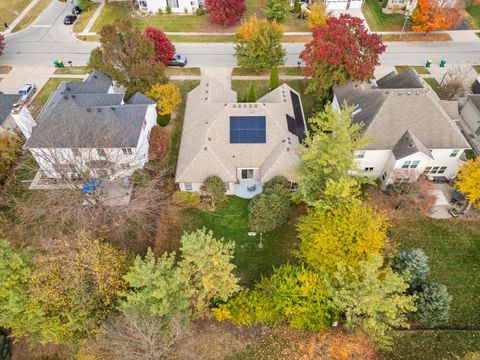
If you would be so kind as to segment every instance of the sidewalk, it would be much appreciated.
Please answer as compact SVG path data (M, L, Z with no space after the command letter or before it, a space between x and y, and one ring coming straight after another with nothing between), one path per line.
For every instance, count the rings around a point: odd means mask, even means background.
M9 24L9 29L4 31L5 32L0 32L0 34L6 35L7 34L11 33L14 28L15 28L26 15L39 1L40 0L32 0L30 4ZM7 0L2 0L5 1Z
M105 5L106 1L102 1L100 4L100 5L96 10L94 14L88 22L83 31L78 34L83 36L92 34L96 36L96 32L92 33L90 31L98 17L103 9Z

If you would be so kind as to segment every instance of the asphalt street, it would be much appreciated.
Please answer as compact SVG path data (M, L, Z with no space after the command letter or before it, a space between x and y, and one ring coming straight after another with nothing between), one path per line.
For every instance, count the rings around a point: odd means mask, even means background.
M72 6L70 2L66 3L54 0L31 27L6 37L6 48L5 53L0 59L0 64L38 66L45 66L52 65L55 59L63 60L65 64L70 60L75 65L85 65L89 57L89 52L99 44L80 41L74 38L71 32L73 27L62 24L64 16L70 13ZM407 64L411 65L424 64L427 58L437 62L445 58L449 64L457 64L480 63L480 42L389 42L385 53L381 57L381 65ZM235 66L236 62L234 56L234 44L228 43L192 43L176 44L177 52L189 56L189 66L228 67ZM305 45L298 43L283 44L287 51L286 66L296 66L299 55Z

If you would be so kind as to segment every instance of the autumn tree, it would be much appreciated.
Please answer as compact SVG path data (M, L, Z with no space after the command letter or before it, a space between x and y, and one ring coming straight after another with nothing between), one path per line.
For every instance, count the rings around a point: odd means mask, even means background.
M242 17L246 10L245 0L206 0L205 5L207 12L209 21L214 24L222 25L226 27L231 26L237 23Z
M207 196L213 209L215 209L217 205L222 203L226 201L227 197L225 193L225 185L222 179L217 176L208 176L204 181L200 189L201 193Z
M169 115L173 113L182 100L180 92L177 86L173 82L169 82L165 84L160 83L154 84L146 95L151 98L157 101L157 110L160 115Z
M266 8L264 12L265 16L271 21L276 21L281 23L286 21L287 19L290 8L289 2L286 0L267 0L266 4Z
M366 260L370 254L380 254L386 246L388 226L386 216L358 201L349 201L330 208L314 208L306 216L302 217L297 227L301 242L298 256L315 269L330 272L335 271L337 263L342 262L353 268L358 267L360 262Z
M154 45L155 55L154 59L161 62L167 66L169 60L172 58L175 53L175 46L173 45L165 34L165 33L158 29L153 27L146 27L143 33L147 38L151 40Z
M313 39L307 43L299 57L306 63L305 74L312 78L307 90L311 92L321 90L327 90L336 85L348 81L367 81L373 78L375 67L380 64L379 56L387 49L383 44L380 36L369 32L365 27L361 19L344 14L337 17L328 17L325 25L313 29Z
M154 44L137 29L133 27L131 20L116 20L114 23L104 26L100 32L100 46L93 50L89 60L88 67L102 72L113 79L119 84L127 88L127 97L138 91L144 93L148 91L153 84L166 82L165 69L165 65L159 61L155 61L156 54Z
M256 71L260 71L270 69L276 66L283 64L286 53L281 44L281 38L283 33L280 25L275 22L270 22L265 19L259 20L254 15L249 21L245 21L238 29L235 35L237 42L235 49L237 61L240 66Z
M340 111L335 110L332 105L328 105L324 112L320 112L308 120L311 128L300 150L301 154L301 162L297 169L298 177L298 188L295 194L296 198L312 206L325 204L339 198L348 198L355 197L359 190L360 179L351 177L350 172L356 168L354 156L354 150L367 145L369 141L363 135L361 131L361 125L352 123L351 114L353 108L345 107Z
M388 266L383 266L383 257L379 255L371 255L369 258L362 260L357 268L353 268L340 262L337 266L337 270L334 274L332 297L332 303L344 316L344 327L349 330L361 329L380 347L389 347L391 343L391 330L400 327L408 327L407 314L416 310L414 303L415 297L405 293L409 286L401 275L397 274Z
M469 160L462 165L461 166L455 182L455 186L460 192L464 193L466 198L469 201L466 211L467 212L473 204L476 207L478 207L478 200L480 200L480 157Z
M5 48L5 38L1 33L0 35L0 56L2 56Z
M420 32L429 32L439 30L448 30L460 24L463 20L463 6L460 1L455 2L454 6L450 3L446 1L426 0L418 0L417 5L412 14L411 19L413 25L412 27L413 31Z
M323 26L326 24L328 15L327 14L326 9L324 4L320 2L316 3L313 3L310 7L310 13L308 13L307 20L307 25L309 29L313 29L317 27L318 26Z

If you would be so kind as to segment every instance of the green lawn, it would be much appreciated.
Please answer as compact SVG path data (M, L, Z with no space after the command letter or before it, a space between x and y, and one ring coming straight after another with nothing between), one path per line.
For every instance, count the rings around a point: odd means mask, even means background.
M241 102L245 101L247 97L249 88L251 83L253 83L255 87L256 91L257 99L263 96L269 92L269 80L232 80L232 89L237 92L238 96L238 100ZM280 83L286 83L300 93L302 101L304 112L306 119L307 119L313 115L313 107L315 99L315 94L311 94L305 95L305 90L308 84L308 80L285 80Z
M218 35L212 34L214 35L169 35L168 38L174 43L230 43L235 42L235 37L232 35Z
M74 22L73 30L75 33L82 32L85 28L92 16L93 16L99 5L100 4L97 4L91 3L88 10L83 12L79 17L75 23Z
M10 24L17 16L23 10L27 7L31 0L2 0L0 3L0 19L1 31L3 31L4 27L3 25L5 22L10 25Z
M35 21L35 20L41 13L51 2L53 0L39 0L35 6L30 10L20 22L13 30L14 32L19 31L27 27ZM1 14L1 9L0 12Z
M274 267L285 263L295 261L291 251L296 247L297 241L295 227L293 226L300 211L299 209L293 209L289 221L270 234L263 234L263 249L258 248L259 237L248 237L248 207L250 200L229 195L228 201L213 212L197 209L187 209L182 212L184 230L189 231L199 228L205 227L212 230L216 238L223 238L227 241L231 240L235 242L235 250L233 262L237 266L236 273L241 279L242 285L251 286L263 276L270 274Z
M69 67L71 66L67 66L63 68L57 68L54 73L55 74L59 74L78 75L82 75L87 73L87 67L85 66L77 66Z
M418 66L402 65L399 65L395 66L395 68L398 73L402 72L408 69L412 68L419 74L430 74L430 71L426 68L423 66Z
M185 68L177 67L168 67L165 69L165 73L170 76L200 76L201 72L200 68L196 67L183 67Z
M474 70L478 73L480 73L480 65L473 65Z
M270 71L258 72L252 71L252 70L240 67L234 67L232 72L232 76L270 76ZM284 75L291 76L303 76L304 74L304 68L300 67L279 67L278 70L279 70L279 74L280 76Z
M468 13L469 21L470 26L474 29L480 29L480 4L474 4L476 5L471 5L466 8L466 12Z
M438 82L435 78L424 78L425 82L430 85L433 91L435 91L439 96L439 92L440 86Z
M404 24L405 20L404 16L400 14L383 14L380 2L376 0L366 0L363 6L362 10L366 20L369 26L372 31L401 31ZM407 23L406 30L411 30L411 26Z
M32 102L34 104L42 106L45 104L48 99L50 95L59 85L62 81L80 81L83 79L75 78L50 78L41 89L35 97Z

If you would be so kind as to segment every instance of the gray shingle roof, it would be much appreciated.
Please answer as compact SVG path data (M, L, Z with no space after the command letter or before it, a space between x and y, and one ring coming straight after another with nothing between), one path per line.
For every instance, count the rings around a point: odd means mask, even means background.
M14 94L0 94L0 125L1 125L11 112L13 108L13 105L17 103L21 97L20 95Z
M479 112L480 110L480 94L476 95L468 95L468 100L476 107Z
M65 88L62 92L65 94L100 94L107 93L109 89L113 84L112 79L102 73L98 71L93 71L84 81L80 82L67 82Z
M128 104L151 104L155 104L157 103L146 96L138 92L136 93L125 102Z
M381 78L376 81L377 86L381 89L420 89L424 87L417 73L414 69L410 68L398 74L393 72L392 72Z
M393 148L392 151L394 155L396 160L404 158L415 153L420 152L424 153L427 157L432 158L431 154L428 148L413 134L408 130L400 138L397 143Z

